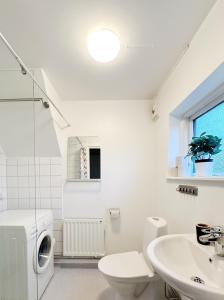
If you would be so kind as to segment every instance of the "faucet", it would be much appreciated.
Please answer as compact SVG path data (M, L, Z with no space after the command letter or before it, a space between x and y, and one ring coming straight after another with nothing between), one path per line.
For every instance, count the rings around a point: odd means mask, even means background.
M215 254L218 256L224 257L224 226L214 226L214 227L203 229L202 230L203 233L207 233L205 235L201 235L199 238L201 242L206 243L204 242L209 242L210 244L210 245L214 246L215 250Z

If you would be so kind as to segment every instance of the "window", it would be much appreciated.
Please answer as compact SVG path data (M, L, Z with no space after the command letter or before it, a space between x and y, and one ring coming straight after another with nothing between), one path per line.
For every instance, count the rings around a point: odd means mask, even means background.
M197 117L193 119L193 134L194 136L198 136L203 132L207 132L205 133L210 134L218 136L218 137L222 138L222 150L224 150L224 101L217 105L202 114ZM213 172L214 175L219 176L224 175L224 151L223 151L213 157L214 161Z
M89 150L90 172L90 179L99 179L101 178L100 171L100 160L101 162L100 153L100 148L90 148Z

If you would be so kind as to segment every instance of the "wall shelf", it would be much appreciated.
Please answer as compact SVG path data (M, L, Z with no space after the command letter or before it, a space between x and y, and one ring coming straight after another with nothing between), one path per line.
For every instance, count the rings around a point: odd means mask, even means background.
M200 181L209 182L207 181L212 182L223 182L224 184L224 177L222 176L203 177L193 177L195 176L189 177L176 177L168 176L166 179L169 181Z

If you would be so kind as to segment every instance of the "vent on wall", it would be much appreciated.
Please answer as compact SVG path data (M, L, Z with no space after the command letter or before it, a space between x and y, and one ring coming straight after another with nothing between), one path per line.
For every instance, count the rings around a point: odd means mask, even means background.
M158 106L157 104L154 104L151 111L152 116L152 120L156 121L157 120L159 119L159 115Z
M73 257L100 257L104 256L105 252L105 228L103 219L65 219L63 229L63 255Z

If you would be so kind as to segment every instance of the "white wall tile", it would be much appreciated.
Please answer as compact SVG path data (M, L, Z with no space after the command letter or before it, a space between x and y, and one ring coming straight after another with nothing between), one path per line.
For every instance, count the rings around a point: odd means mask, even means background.
M15 158L7 158L7 164L8 166L13 165L17 165L17 159Z
M7 176L17 176L18 174L18 170L17 165L10 165L8 166L7 167Z
M63 221L61 220L55 220L54 223L54 229L55 231L59 230L63 230Z
M1 188L1 192L3 200L7 198L7 188L3 186Z
M50 198L51 194L51 190L50 187L41 187L40 190L40 197L43 198Z
M36 187L36 183L37 179L33 176L29 176L29 187Z
M53 214L55 218L60 220L62 217L62 175L61 158L57 157L36 157L35 159L31 157L19 158L19 157L6 160L5 169L7 176L4 180L1 174L4 174L4 169L1 170L1 156L0 159L0 188L5 186L5 192L7 184L7 189L9 205L8 207L11 209L43 208L49 208L53 210Z
M35 174L35 165L31 164L29 164L28 168L28 172L29 176L35 176L36 172Z
M62 219L62 210L60 209L54 209L52 210L54 219Z
M49 175L50 177L51 172L51 168L50 164L48 165L40 165L40 176L43 175Z
M7 198L3 200L3 211L6 210L7 210Z
M42 208L44 207L41 207L41 198L37 197L36 199L35 197L36 207L37 209Z
M10 209L18 209L19 207L19 201L18 197L16 198L8 198L7 208Z
M42 198L40 199L41 203L40 206L41 204L41 208L47 208L51 209L51 201L50 197L48 198Z
M29 189L26 187L22 188L24 187L22 187L18 189L18 193L19 199L29 199Z
M40 165L50 165L51 161L51 158L49 157L40 157L39 161Z
M29 163L29 158L27 157L28 158L24 157L23 158L19 158L18 161L18 166L24 165L28 165Z
M27 187L28 189L29 185L29 178L27 177L20 177L19 175L18 180L18 187Z
M56 242L55 245L54 250L54 254L57 255L62 255L63 251L63 242Z
M6 165L2 164L0 164L0 176L1 176L5 178L6 174Z
M51 175L61 175L62 174L62 170L61 165L51 165Z
M28 160L28 164L31 165L35 165L35 158L33 157L29 157Z
M51 157L51 164L53 165L54 164L61 165L62 163L62 159L59 157Z
M63 235L62 230L56 230L58 231L54 231L54 236L57 242L62 241L63 241Z
M40 188L38 187L36 187L35 190L35 197L37 198L41 198Z
M54 198L58 198L62 197L62 189L58 187L52 187L51 190L51 196Z
M29 187L28 191L29 189L29 198L35 198L36 196L36 189L33 187Z
M60 176L56 176L52 175L51 178L51 186L54 187L61 187L62 183L62 177Z
M19 165L18 168L18 176L28 176L29 172L28 171L28 165Z
M7 172L6 165L6 158L3 152L1 152L0 155L0 211L3 211L7 209L7 194L6 177L6 170Z
M29 203L29 199L27 198L19 198L19 209L29 209L30 207Z
M37 165L36 163L35 168L35 176L39 176L40 174L40 165Z
M18 185L18 177L7 177L7 186L8 188L13 187L17 187Z
M8 193L8 198L18 198L18 188L16 187L10 187L8 190L7 195Z
M2 176L4 177L1 177L1 184L3 188L7 189L7 183L6 176ZM6 174L6 173L5 172L5 174Z
M51 180L50 176L40 176L39 181L40 183L40 187L50 187L51 185Z
M36 207L36 199L34 198L29 198L29 208L31 209L35 209Z
M52 198L51 200L51 204L52 208L62 208L62 198Z

